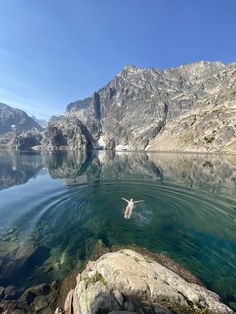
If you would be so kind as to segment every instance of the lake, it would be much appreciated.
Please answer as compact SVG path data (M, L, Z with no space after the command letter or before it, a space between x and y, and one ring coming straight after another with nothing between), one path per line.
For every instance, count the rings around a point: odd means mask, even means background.
M80 268L93 251L98 240L102 241L105 246L134 244L155 252L163 252L184 266L205 283L208 288L218 293L226 303L235 308L236 292L236 156L224 155L124 152L99 151L86 154L78 152L55 152L41 153L5 152L1 151L0 159L0 286L14 285L23 290L32 285L55 280L61 281L74 270ZM124 219L125 202L121 198L132 198L145 201L137 204L130 218Z

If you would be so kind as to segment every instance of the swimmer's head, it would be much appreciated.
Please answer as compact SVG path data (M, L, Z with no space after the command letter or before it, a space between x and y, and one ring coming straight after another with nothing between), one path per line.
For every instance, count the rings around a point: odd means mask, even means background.
M130 201L133 202L133 199L131 197Z

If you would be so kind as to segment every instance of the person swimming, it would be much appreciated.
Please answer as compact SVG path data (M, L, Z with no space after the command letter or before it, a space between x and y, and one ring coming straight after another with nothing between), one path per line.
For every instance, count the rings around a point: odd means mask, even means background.
M123 200L127 202L128 204L125 210L124 217L125 218L129 219L131 217L134 206L135 203L139 203L144 201L145 200L135 201L131 198L130 200L124 199L126 198L120 198Z

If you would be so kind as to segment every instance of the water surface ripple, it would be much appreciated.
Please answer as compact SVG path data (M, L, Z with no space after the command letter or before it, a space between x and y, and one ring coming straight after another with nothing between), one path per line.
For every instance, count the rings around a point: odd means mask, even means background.
M76 153L40 154L12 153L0 152L0 212L1 216L0 227L0 286L12 284L20 288L55 279L61 280L90 256L98 239L102 240L106 246L135 244L153 251L162 251L182 264L205 283L211 289L217 292L227 303L236 301L236 202L235 198L236 184L236 163L233 156L199 155L152 153L127 153L95 152L88 155ZM129 219L124 218L125 204L122 197L145 201L137 205Z

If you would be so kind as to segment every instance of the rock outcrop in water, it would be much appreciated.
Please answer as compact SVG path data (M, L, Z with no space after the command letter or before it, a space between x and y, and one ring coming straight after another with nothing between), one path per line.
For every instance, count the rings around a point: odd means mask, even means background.
M65 304L65 311L70 314L117 313L157 313L161 314L182 313L235 313L229 308L220 302L218 295L195 283L188 282L172 271L149 258L133 251L125 249L120 251L106 254L101 257L95 262L89 262L86 268L77 278L77 284L74 290L69 291ZM57 309L56 313L64 312Z
M148 150L189 151L205 151L236 152L235 128L236 122L236 63L225 65L220 62L201 62L191 64L165 70L150 68L140 68L133 66L128 66L103 88L95 92L92 97L69 104L64 116L58 118L62 129L66 127L68 117L77 117L81 123L80 132L86 136L84 130L86 126L86 133L89 134L88 141L96 147L102 147L107 149ZM77 144L71 148L79 146Z
M59 117L52 118L49 122L48 127L43 140L42 144L43 148L55 150L60 149L67 149L71 150L75 149L80 150L88 150L92 148L91 134L89 133L87 129L76 116L63 116Z

